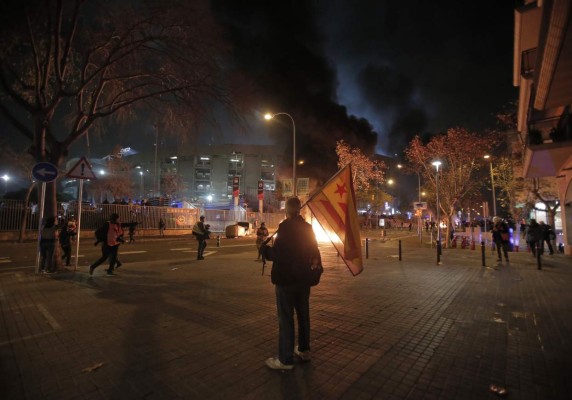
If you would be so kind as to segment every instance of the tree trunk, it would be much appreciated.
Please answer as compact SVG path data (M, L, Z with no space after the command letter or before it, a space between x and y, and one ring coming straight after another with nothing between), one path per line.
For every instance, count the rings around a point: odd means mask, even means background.
M24 204L24 208L23 213L21 219L20 229L18 241L19 243L23 243L26 229L29 201L32 191L35 185L35 182L32 182L29 187L26 194Z

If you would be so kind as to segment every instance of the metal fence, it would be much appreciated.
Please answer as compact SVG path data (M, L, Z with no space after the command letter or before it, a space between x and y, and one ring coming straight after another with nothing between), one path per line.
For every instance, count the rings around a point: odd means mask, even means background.
M248 222L251 228L258 226L263 221L270 230L277 229L278 225L284 218L284 213L256 213L243 210L218 210L195 208L177 208L158 206L149 206L114 204L102 204L96 205L82 204L81 215L81 229L96 230L103 222L107 221L112 213L118 213L120 222L127 223L137 222L137 230L159 229L159 222L161 218L165 223L165 229L191 229L200 215L205 215L206 223L211 224L211 232L224 232L226 227L241 222ZM19 231L24 217L26 218L26 230L38 230L39 206L32 203L26 207L23 201L9 200L0 200L0 231ZM77 220L78 212L78 203L58 203L58 218L60 223L65 220Z

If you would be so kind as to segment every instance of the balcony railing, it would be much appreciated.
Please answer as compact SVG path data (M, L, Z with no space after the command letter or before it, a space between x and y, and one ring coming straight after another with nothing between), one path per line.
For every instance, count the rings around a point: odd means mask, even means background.
M546 143L554 143L570 141L572 140L572 120L569 107L561 116L541 119L536 119L530 122L528 128L528 145L538 145Z

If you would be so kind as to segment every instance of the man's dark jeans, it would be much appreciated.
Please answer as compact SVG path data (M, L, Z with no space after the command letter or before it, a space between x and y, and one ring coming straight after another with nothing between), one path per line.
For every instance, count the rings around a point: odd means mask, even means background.
M109 251L110 247L106 244L104 243L103 242L101 246L102 252L102 256L89 267L92 269L94 269L107 260L109 256Z
M119 245L114 245L116 246L108 246L109 256L109 266L108 273L112 273L117 262Z
M278 358L284 364L290 365L293 364L295 332L294 321L294 309L296 312L298 323L298 346L300 351L309 351L310 331L309 301L310 291L310 286L287 286L275 285L277 310L279 323L279 353Z

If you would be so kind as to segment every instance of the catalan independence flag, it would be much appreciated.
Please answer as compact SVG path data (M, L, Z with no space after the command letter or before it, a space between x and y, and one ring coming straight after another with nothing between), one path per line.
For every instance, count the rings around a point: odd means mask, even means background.
M359 275L363 270L363 263L359 225L356 207L355 193L353 187L351 166L349 163L335 175L306 203L328 236L353 275Z

